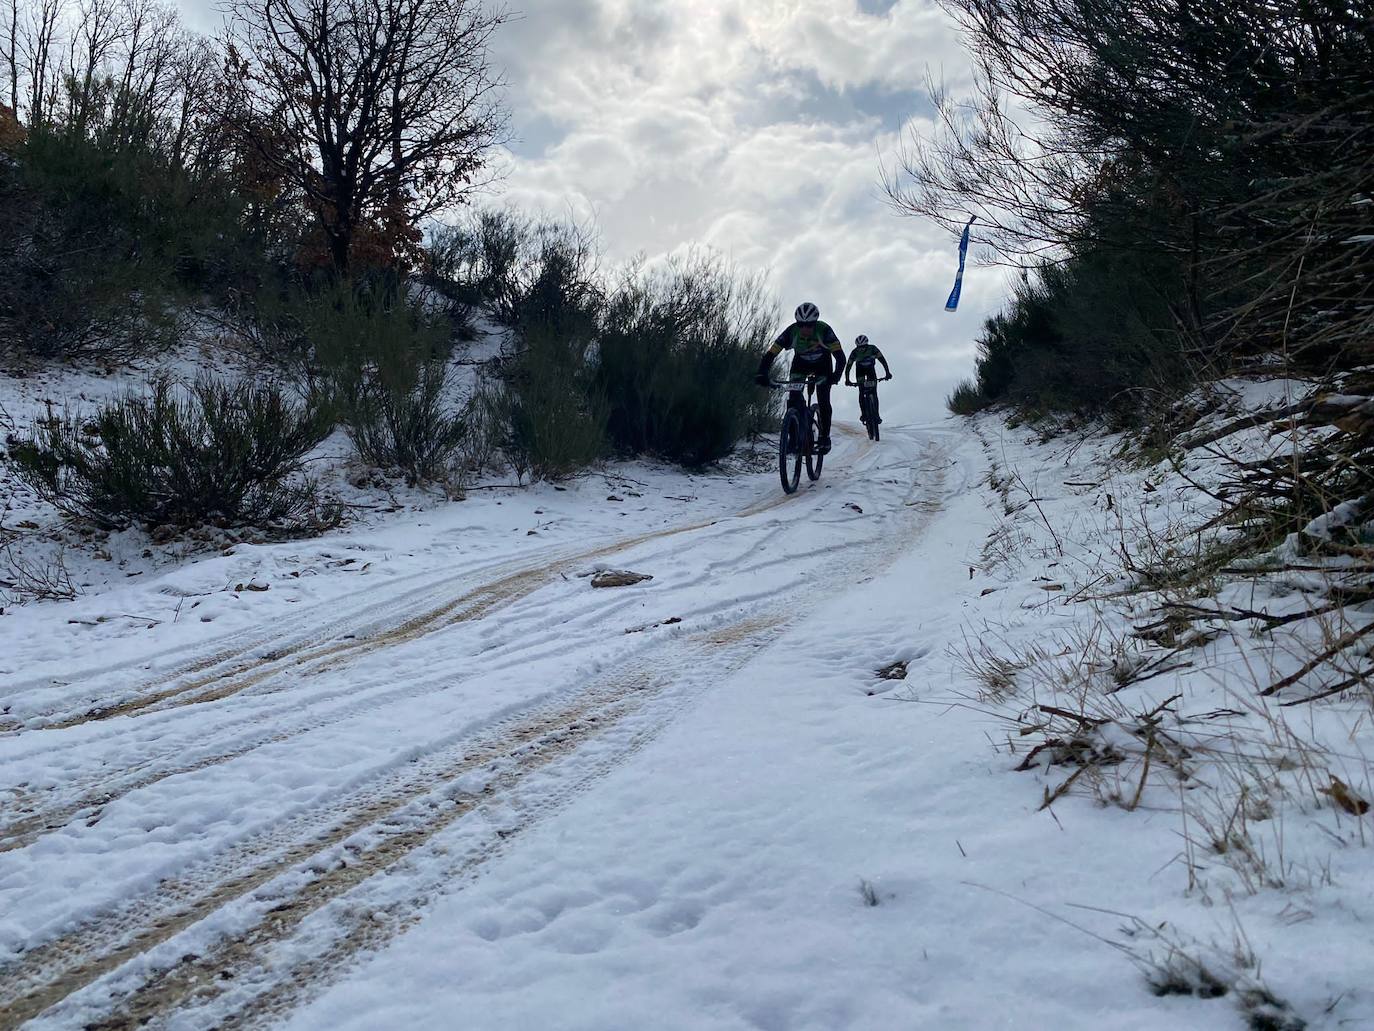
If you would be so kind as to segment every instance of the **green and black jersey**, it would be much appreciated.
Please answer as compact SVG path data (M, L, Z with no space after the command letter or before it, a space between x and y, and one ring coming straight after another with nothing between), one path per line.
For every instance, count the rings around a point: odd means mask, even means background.
M876 372L875 363L881 363L885 374L890 375L890 369L880 349L875 345L868 343L856 347L850 354L845 371L848 376L853 370L859 379L869 379L876 378Z
M826 375L837 373L845 367L845 355L840 341L832 328L825 322L818 321L811 323L793 323L778 336L764 356L760 364L760 373L767 373L777 356L784 350L793 351L792 368L792 378L801 378L806 375L821 372Z

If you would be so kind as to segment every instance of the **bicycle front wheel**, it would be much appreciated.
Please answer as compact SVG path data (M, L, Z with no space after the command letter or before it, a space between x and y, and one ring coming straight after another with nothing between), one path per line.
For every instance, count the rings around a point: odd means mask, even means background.
M801 422L796 410L789 410L784 417L779 440L779 471L782 488L786 494L794 493L798 488L802 463L803 437Z
M818 479L821 474L825 456L818 450L818 444L820 440L819 425L819 413L818 406L814 405L810 409L811 429L811 446L806 449L806 466L809 480L814 481Z

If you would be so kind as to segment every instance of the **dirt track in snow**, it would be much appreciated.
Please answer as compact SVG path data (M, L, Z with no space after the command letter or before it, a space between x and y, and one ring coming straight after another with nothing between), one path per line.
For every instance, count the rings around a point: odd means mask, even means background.
M759 476L759 500L740 511L582 550L558 548L456 577L415 577L350 613L317 612L249 641L174 657L170 670L134 685L114 676L110 696L101 698L102 675L74 681L71 708L55 708L18 732L50 744L62 772L0 823L0 852L23 852L50 835L99 835L105 808L177 778L192 795L222 768L289 741L305 747L337 725L452 689L469 679L506 669L516 675L531 662L619 634L626 649L610 671L585 673L501 717L407 745L404 756L315 806L289 813L190 862L142 893L70 915L66 928L0 967L0 1027L40 1017L56 1026L139 1027L198 1006L219 1005L218 1027L252 1023L280 1012L359 953L377 948L419 916L432 896L458 887L492 856L518 842L520 831L628 758L678 711L747 663L757 644L804 616L813 578L833 555L830 527L817 518L819 546L779 553L777 533L834 509L835 487L862 482L886 509L878 533L843 545L846 572L860 578L881 568L886 554L913 541L940 503L945 462L938 439L892 434L879 448L857 439L838 449L819 485L787 499L772 476ZM678 625L625 634L623 591L586 591L573 606L537 596L596 560L617 556L644 568L687 546L729 569L715 574L711 603L683 596ZM424 644L442 646L459 626L499 617L502 635L458 639L424 675L402 678L359 661ZM788 586L757 591L750 581L780 572Z

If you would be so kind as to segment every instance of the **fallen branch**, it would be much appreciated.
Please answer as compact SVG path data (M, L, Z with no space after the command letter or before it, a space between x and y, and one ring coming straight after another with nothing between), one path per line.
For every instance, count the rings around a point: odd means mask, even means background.
M1280 703L1280 707L1290 707L1309 703L1338 694L1368 682L1369 678L1374 675L1374 665L1331 687L1325 689L1319 692L1303 698Z
M1261 696L1269 696L1295 684L1314 669L1374 630L1374 621L1359 629L1348 631L1320 653L1305 663L1296 672L1285 677L1261 692Z
M1306 400L1277 409L1272 409L1250 415L1226 424L1216 429L1181 442L1180 446L1185 450L1192 450L1231 435L1242 430L1308 411L1312 404Z
M1110 718L1096 717L1091 717L1083 713L1078 713L1052 706L1041 704L1036 707L1041 712L1050 715L1058 716L1075 721L1088 728L1095 728L1112 722Z
M1190 603L1180 602L1164 602L1162 607L1193 612L1197 614L1196 618L1204 618L1231 621L1254 619L1266 623L1265 630L1326 615L1343 608L1348 602L1342 601L1327 605L1281 616L1273 615L1262 611L1236 607L1227 610L1221 609L1212 609Z

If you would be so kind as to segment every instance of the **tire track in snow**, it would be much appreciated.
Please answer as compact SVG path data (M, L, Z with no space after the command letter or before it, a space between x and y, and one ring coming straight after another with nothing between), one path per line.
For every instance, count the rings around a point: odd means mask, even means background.
M478 619L507 603L533 591L570 566L665 534L685 532L696 527L684 527L629 539L619 544L582 552L558 562L529 562L527 566L414 614L392 627L374 632L350 632L346 623L318 632L314 639L330 639L328 643L313 646L310 640L270 649L264 657L251 656L235 667L183 682L175 682L129 699L77 714L47 718L41 729L61 730L105 720L221 700L253 687L285 671L307 676L318 668L353 661L377 651L410 642L458 623ZM386 607L391 599L382 598L372 604Z
M532 592L574 566L643 544L706 528L731 517L727 515L630 536L597 547L570 552L565 544L521 563L502 563L495 568L511 571L452 598L452 577L395 595L375 598L354 615L361 616L383 607L391 609L419 594L420 604L403 605L399 623L372 620L363 625L334 619L285 634L270 635L185 660L170 676L164 675L133 689L137 694L92 707L87 703L80 712L56 709L30 715L10 734L65 729L182 706L221 700L256 685L282 671L308 672L310 664L333 661L350 662L379 650L412 641L462 621L480 618L501 604ZM764 513L800 495L767 497L733 514L735 519ZM336 600L318 606L325 611L337 605Z
M109 706L43 722L33 730L70 728L124 716L146 716L186 706L221 700L251 690L266 694L289 689L303 680L385 648L394 647L461 623L475 621L534 593L579 564L642 545L713 527L732 519L748 518L808 496L808 491L790 496L774 492L732 516L703 520L628 537L597 548L569 553L567 546L555 547L537 558L488 567L487 572L499 571L504 574L418 615L389 620L380 631L345 633L348 623L332 623L306 631L295 628L275 639L258 637L238 649L220 650L187 661L169 677L165 675L142 689L154 691ZM325 718L299 720L293 729L273 732L241 746L186 761L187 742L179 740L159 753L116 772L103 767L83 780L24 792L22 806L12 803L10 811L23 814L0 825L0 853L25 847L46 833L60 830L76 819L98 820L100 808L127 794L170 777L220 765L265 745L274 744L391 702L428 693L411 687ZM359 614L415 596L432 606L437 586L431 583L373 603ZM255 713L213 727L215 733L265 721L275 714ZM850 427L837 423L836 428L857 441L856 463L870 454L873 444ZM313 704L359 693L359 684L351 684L338 692L309 699ZM180 676L223 666L247 655L246 661L183 683ZM130 732L122 726L106 735L125 744ZM72 751L88 749L93 742L88 738L70 744ZM60 788L68 795L63 801L44 804ZM168 766L168 757L184 757Z
M479 876L482 867L519 842L519 836L563 807L577 795L629 759L659 734L672 720L717 681L745 665L760 636L784 625L781 614L755 614L727 626L696 635L696 640L709 644L717 661L726 645L730 655L711 667L709 675L699 673L695 687L678 695L664 711L654 712L645 727L625 729L627 740L579 770L570 784L525 809L516 825L504 824L480 847L435 871L388 872L388 878L407 876L407 897L400 903L370 905L367 881L348 895L325 904L334 908L328 936L319 932L295 937L311 937L323 945L283 970L274 970L275 977L244 1002L227 1002L218 1013L205 1013L217 1031L260 1026L281 1017L359 960L363 954L378 951L420 920L426 907L440 896L463 888ZM261 948L251 960L260 970L264 965ZM608 735L622 728L610 726L603 728Z
M330 646L304 654L276 654L238 678L230 674L213 691L178 700L171 708L218 700L255 688L266 694L296 687L300 679L332 671L338 664L465 622L473 622L531 595L582 563L637 546L720 525L725 519L713 519L632 537L606 546L578 552L552 563L523 563L521 569L472 590L430 614L409 620L373 639ZM43 803L58 787L27 796L21 815L0 825L0 853L22 848L80 818L95 823L103 807L133 791L151 786L169 777L203 770L232 760L266 745L275 744L393 702L414 698L470 680L473 676L448 675L382 694L323 717L309 716L284 729L275 721L273 730L241 745L187 760L188 742L175 741L158 754L114 772L102 767L84 780L61 785L67 797L55 803ZM213 678L208 678L120 706L124 715L134 715L133 705L146 710L170 694L190 691ZM265 723L272 715L259 712L215 726L214 732L221 735L228 729ZM309 699L315 704L342 696L354 697L371 685L352 683L334 693ZM47 730L113 718L114 708L95 715L49 724ZM765 511L780 503L771 498L761 506L750 506L750 515ZM73 749L90 747L87 741L72 744ZM114 733L122 738L127 732L122 729Z
M341 599L333 598L319 603L266 633L246 636L241 633L168 649L109 667L74 671L62 682L49 678L10 685L9 699L22 699L25 694L73 686L88 681L146 669L151 662L172 663L172 668L137 687L120 685L113 690L118 694L140 689L147 691L172 687L184 678L204 674L209 680L231 674L247 663L269 661L284 650L297 651L339 637L341 629L350 628L360 634L381 632L426 606L439 603L455 580L465 581L513 567L509 560L437 577L432 572L411 574L388 584L382 595L341 615L336 612ZM8 728L6 736L49 728L49 718L69 719L83 714L70 707L35 711L20 718L20 726ZM399 617L376 618L372 615L381 603L391 610L399 610ZM86 705L89 715L126 699L118 697L102 704Z
M403 688L382 691L322 714L310 709L300 715L297 705L282 706L280 714L256 712L213 728L218 736L235 727L264 728L256 737L197 756L185 741L171 741L158 752L114 772L102 767L87 777L63 784L63 797L45 804L43 797L28 798L21 815L0 825L0 854L29 846L46 834L60 831L79 819L92 828L99 820L104 807L135 791L148 788L170 777L198 772L238 759L260 748L281 743L396 703L451 689L481 677L519 667L533 661L566 652L570 642L566 631L561 641L546 643L537 651L518 650L482 670L459 673L444 670L435 675L408 682ZM389 675L374 683L353 682L323 698L311 697L311 703L364 694L379 683L389 685L396 681ZM594 640L605 636L604 625L586 627L585 635ZM649 645L645 638L628 639L627 648L632 653ZM759 561L753 568L760 570L795 557ZM608 596L602 609L617 609L624 603ZM703 613L679 608L686 622ZM735 598L736 603L756 600L751 598Z
M200 972L216 972L290 933L311 912L412 853L462 817L518 785L527 776L571 752L636 710L672 681L655 677L647 657L605 685L594 685L561 704L539 707L484 735L454 742L346 799L328 814L312 813L234 847L227 853L26 953L12 969L0 968L0 1026L17 1027L108 973L168 941L219 910L243 900L262 887L354 837L366 834L375 839L343 865L327 864L287 901L273 902L250 932L227 940L193 961L168 968L119 1007L130 1014L94 1027L139 1027L155 1013L172 1007L201 983ZM735 626L705 632L697 647L733 643L738 647L781 621L752 612L737 622L748 630L731 639L724 634Z
M310 881L321 885L296 918L294 905L279 909L273 920L260 922L260 930L227 941L217 959L188 961L186 973L160 979L161 988L139 992L139 1009L120 1010L133 1022L170 1011L205 985L199 975L217 962L241 965L290 933L306 916L422 846L478 805L461 808L429 833L410 825L391 831L385 825L418 800L475 773L483 765L510 759L517 783L529 773L573 751L639 707L633 687L622 684L606 698L594 690L559 706L545 707L508 720L490 745L457 742L339 802L321 830L318 812L288 822L255 840L241 843L199 871L189 871L151 896L91 920L60 938L29 950L14 970L0 970L0 1025L32 1016L128 962L173 939L208 916L242 900L288 870L368 829L392 845L364 850L375 860L345 865L343 873ZM698 636L716 651L746 646L778 621L754 611L728 625ZM527 749L532 766L512 756L512 750ZM644 540L686 531L680 529L642 536ZM795 499L779 495L767 508ZM876 541L885 551L896 541ZM369 934L362 934L359 947L367 945ZM478 741L492 741L491 735L479 735Z
M211 1006L201 1013L209 1026L224 1029L265 1026L320 990L324 984L336 979L361 953L382 948L421 917L424 906L445 889L439 883L412 900L405 913L389 913L382 923L372 919L377 913L362 899L338 921L343 929L315 956L276 971L269 988L220 1009ZM946 496L946 463L938 448L929 461L912 463L930 475L925 487L939 493L933 505L922 505L908 515L898 540L869 540L870 551L866 565L872 570L884 561L887 548L874 545L909 546L923 534ZM696 635L697 639L721 651L740 646L751 647L760 635L786 623L765 609L730 624ZM452 866L440 880L463 878L469 884L490 854ZM697 694L704 693L721 674L706 673ZM910 509L912 496L923 485L914 483L903 504ZM665 716L655 732L672 719ZM789 613L791 623L800 618L797 613ZM653 735L645 735L638 748ZM118 1029L133 1026L125 1024L115 1024ZM465 883L447 889L460 890Z

